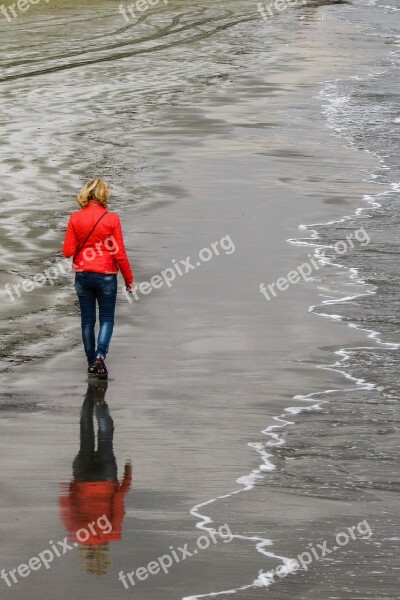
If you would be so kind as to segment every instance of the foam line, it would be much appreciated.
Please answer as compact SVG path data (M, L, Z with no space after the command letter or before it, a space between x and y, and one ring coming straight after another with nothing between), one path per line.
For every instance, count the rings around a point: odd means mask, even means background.
M196 527L202 530L216 532L212 526L213 520L201 512L205 507L238 494L251 491L260 480L264 479L265 474L277 469L271 459L273 455L265 448L280 447L286 444L284 436L274 430L283 429L296 423L287 419L287 415L297 415L303 412L322 410L322 404L329 402L329 397L339 392L350 392L362 389L369 391L380 388L362 378L356 377L346 371L346 365L353 351L363 350L364 347L338 349L333 353L339 358L331 365L315 365L316 368L334 371L353 383L353 387L324 390L307 394L296 394L292 400L304 402L314 402L310 405L286 407L281 415L272 417L276 423L261 431L268 439L267 443L251 442L247 445L256 451L262 460L260 465L249 473L238 478L236 482L241 488L198 504L189 511L197 520ZM321 260L321 254L324 249L334 247L330 245L319 244L318 226L336 225L364 215L364 211L378 209L382 203L377 200L396 191L400 191L400 183L391 183L389 189L374 196L366 195L361 199L367 206L357 208L353 214L343 216L335 220L319 223L298 225L300 230L309 232L310 238L288 239L288 243L314 248L314 258ZM366 283L360 276L356 268L333 262L324 256L323 260L331 266L345 270L351 283L365 287L364 291L357 294L323 300L318 306L342 304L364 296L376 293L376 287ZM264 549L273 545L272 539L234 534L234 539L250 542L256 542L255 546L257 551L265 556L278 560L289 570L292 563L292 559ZM224 595L232 595L238 592L255 587L269 588L271 581L265 574L260 574L253 582L237 588L204 594L187 596L182 600L196 600ZM340 80L329 81L319 94L320 99L328 100L332 105L324 110L329 123L330 117L329 111L345 105L348 97L332 98L332 89ZM345 323L349 327L362 331L379 346L376 350L400 349L400 344L383 341L380 332L351 323ZM308 310L316 315L336 321L343 321L343 316L327 314L319 311L317 306L310 306ZM377 155L381 168L386 168L385 162ZM354 79L361 80L361 76L353 76ZM331 129L338 133L331 122ZM371 173L371 179L376 179L375 175Z

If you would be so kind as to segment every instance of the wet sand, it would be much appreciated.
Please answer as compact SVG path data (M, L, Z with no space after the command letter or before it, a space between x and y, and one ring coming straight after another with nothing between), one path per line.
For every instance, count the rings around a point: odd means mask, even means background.
M294 285L269 303L259 292L259 282L272 283L306 260L311 248L287 244L287 239L299 237L298 224L330 220L354 208L372 187L362 181L364 172L375 158L345 148L326 130L317 94L322 80L351 74L356 66L349 61L362 36L344 23L310 18L301 36L275 51L280 57L264 77L248 72L200 99L166 107L159 125L134 141L151 159L139 184L152 192L152 201L122 206L126 241L138 282L148 280L175 260L196 257L201 249L229 234L235 245L235 253L216 257L175 281L171 289L155 290L132 305L120 296L118 319L109 359L110 379L106 396L115 425L114 442L120 478L126 458L132 460L133 484L127 497L122 542L110 544L111 566L105 576L98 578L83 573L78 549L8 589L3 585L4 598L75 597L126 597L170 599L235 589L252 583L260 570L280 562L262 555L249 537L274 540L268 551L290 557L300 552L297 539L319 542L343 524L358 522L367 512L358 504L268 489L268 472L260 472L256 488L230 496L244 487L235 481L259 468L260 454L249 443L266 443L262 431L289 406L306 406L292 396L347 386L341 373L315 368L335 361L334 350L367 342L363 334L344 325L315 317L307 308L318 301L318 281ZM7 392L2 398L3 540L0 551L2 568L12 569L65 535L57 504L61 483L70 481L73 460L79 446L79 413L87 387L76 315L59 323L59 335L50 351L55 355L18 366L2 375ZM218 545L173 568L168 576L156 575L126 591L118 580L118 571L130 571L187 542L192 548L200 531L192 507L223 495L222 499L195 511L212 517L217 526L227 523L239 538ZM314 573L304 582L303 574L273 590L273 598L328 598ZM262 598L267 592L260 587L238 592L237 598ZM358 70L367 69L375 48L361 58ZM351 32L353 42L337 56L341 37L347 41ZM62 298L70 298L71 288L61 289ZM313 418L304 434L313 437ZM62 349L66 334L70 349Z

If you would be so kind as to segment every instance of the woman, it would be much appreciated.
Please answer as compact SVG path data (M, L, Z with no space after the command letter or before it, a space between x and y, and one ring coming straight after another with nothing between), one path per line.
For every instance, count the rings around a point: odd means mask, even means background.
M125 249L119 216L106 210L111 189L106 182L98 178L88 181L79 194L77 200L81 209L70 216L62 252L68 258L73 256L73 267L76 272L75 279L75 287L80 304L83 342L88 364L88 375L106 379L108 375L104 360L108 352L113 330L117 290L117 275L119 267L124 278L127 291L132 294L134 278ZM96 311L96 300L99 306L100 328L96 348L95 335Z

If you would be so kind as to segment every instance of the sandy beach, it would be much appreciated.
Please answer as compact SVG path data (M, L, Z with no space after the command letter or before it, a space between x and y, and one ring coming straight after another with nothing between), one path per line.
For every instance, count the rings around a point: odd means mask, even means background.
M116 209L122 216L127 249L139 284L190 257L193 267L167 285L129 300L119 294L117 324L108 361L110 373L106 398L114 424L114 449L121 479L126 461L132 461L133 484L126 496L122 540L109 544L110 564L102 578L85 572L81 549L77 548L10 587L2 581L2 598L59 598L123 598L133 594L140 600L212 597L263 598L306 600L395 598L394 582L385 578L380 596L378 583L370 574L375 548L385 527L380 519L382 509L397 517L394 493L373 501L362 493L339 492L347 475L336 468L316 446L319 432L333 435L328 398L312 397L330 390L359 389L341 371L336 352L344 348L377 346L375 341L345 322L319 317L308 309L327 297L340 297L350 286L362 289L346 273L328 265L268 300L260 292L260 283L274 283L313 257L314 246L287 242L312 237L312 229L298 229L301 224L325 223L354 212L378 187L364 175L377 164L376 156L347 147L327 126L320 95L324 82L365 74L386 56L383 45L352 25L334 17L335 6L286 14L275 24L252 18L238 6L238 25L197 43L195 63L168 89L168 73L160 84L164 94L159 106L153 108L156 80L132 69L129 57L93 67L36 75L43 102L35 117L48 115L35 139L27 137L15 105L14 120L3 125L17 154L23 143L40 148L36 164L27 173L28 155L21 155L19 189L27 199L16 217L12 199L5 206L1 285L10 280L10 259L15 281L39 271L59 251L76 181L103 165L112 182ZM1 421L2 469L2 517L1 568L11 570L67 534L60 518L59 497L72 475L72 463L79 448L79 417L87 386L72 273L10 305L2 296L3 326ZM376 535L342 548L336 560L323 560L268 587L258 580L260 570L267 571L365 518ZM126 589L118 576L144 566L178 546L195 547L198 536L226 524L234 535L177 564ZM174 78L185 47L178 44L171 53L143 54L143 62L171 63L170 77ZM201 62L211 54L221 69L220 82L214 69L207 84L190 94L191 79L207 78ZM38 174L49 201L35 207L28 193ZM109 3L100 6L105 21L118 19ZM135 78L142 95L125 105ZM57 194L61 174L70 176L70 188ZM324 493L324 477L337 485L337 493ZM273 26L277 30L270 53L265 37ZM17 78L13 85L25 92L31 80ZM224 74L225 47L231 47L231 61ZM98 76L101 94L92 94L90 84ZM27 233L22 243L16 233L23 223ZM12 102L11 81L3 84ZM151 124L142 128L138 114ZM74 117L71 98L77 102ZM86 119L89 126L80 139ZM5 181L12 182L12 168Z

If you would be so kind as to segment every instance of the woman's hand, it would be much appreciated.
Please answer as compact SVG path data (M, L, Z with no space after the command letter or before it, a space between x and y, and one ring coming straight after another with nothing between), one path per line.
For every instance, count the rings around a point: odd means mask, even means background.
M133 282L129 284L126 284L126 289L128 292L129 293L133 293L134 289L134 286Z

